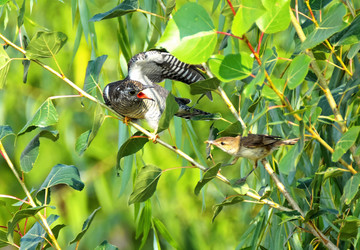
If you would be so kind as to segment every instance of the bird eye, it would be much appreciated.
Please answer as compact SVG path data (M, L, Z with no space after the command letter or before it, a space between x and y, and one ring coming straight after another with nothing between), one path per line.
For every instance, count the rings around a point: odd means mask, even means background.
M136 93L136 91L134 90L132 90L130 91L129 92L130 95L135 95Z
M225 143L223 142L219 143L222 145L225 145Z

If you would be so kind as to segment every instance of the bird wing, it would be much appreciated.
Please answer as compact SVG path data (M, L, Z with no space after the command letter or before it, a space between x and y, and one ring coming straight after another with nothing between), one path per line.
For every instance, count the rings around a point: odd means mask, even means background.
M129 62L128 67L128 74L130 79L142 82L144 84L152 84L161 82L165 79L169 79L183 82L189 84L206 79L199 70L197 66L184 63L180 61L174 56L167 52L155 50L150 50L152 51L142 52L133 56Z
M281 137L275 136L264 135L258 134L249 134L248 136L244 137L241 138L241 142L243 146L250 148L265 146L270 146L276 143L276 142L281 141Z

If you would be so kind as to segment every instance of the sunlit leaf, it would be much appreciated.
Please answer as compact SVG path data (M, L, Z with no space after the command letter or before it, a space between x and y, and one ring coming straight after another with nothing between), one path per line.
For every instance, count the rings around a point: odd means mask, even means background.
M47 99L39 108L34 115L21 130L18 134L19 135L29 132L38 127L43 128L54 125L58 122L58 115L56 110L53 104L51 99Z
M263 0L262 3L266 10L266 12L259 17L256 21L256 23L262 32L267 33L275 33L287 29L290 23L290 15L289 11L290 5L290 0Z
M146 201L148 199L152 196L156 189L157 184L160 177L162 173L161 169L155 166L151 165L145 165L139 172L135 180L134 189L129 199L129 204L133 204L133 203Z
M39 211L45 208L45 206L40 206L38 207L33 207L25 209L22 209L16 212L12 218L8 223L8 227L7 238L9 242L13 243L13 235L14 231L17 226L17 225L21 220L26 218L35 216Z
M7 233L4 231L0 230L0 248L2 248L9 245L10 243L7 239Z
M286 79L289 89L293 89L295 88L304 81L305 77L306 76L309 69L309 66L311 59L310 57L304 54L295 57L291 63L289 68L287 72L287 79Z
M354 201L358 197L360 189L360 175L359 173L354 175L348 180L347 180L343 191L342 200L346 205L348 205Z
M232 24L232 28L231 30L234 35L241 36L249 30L253 24L260 16L264 14L266 10L263 6L261 0L242 0L239 8L237 11Z
M264 85L264 86L261 93L264 98L271 100L280 102L280 98L272 88L267 85ZM273 79L273 83L276 88L276 89L280 91L280 93L283 93L284 88L285 84L285 79Z
M308 35L306 39L301 46L300 50L306 50L304 49L312 48L319 44L332 35L342 29L346 26L342 19L346 13L346 9L342 2L331 6L327 13L325 13L321 23Z
M106 12L97 14L92 17L89 21L95 22L96 21L100 21L106 19L114 18L115 17L119 17L129 13L135 12L138 8L138 0L124 0L124 1L114 8Z
M287 176L290 172L294 171L298 160L297 159L299 153L296 149L296 146L292 146L291 148L281 160L280 159L279 166L279 170L282 174L286 174Z
M241 123L238 120L227 127L223 130L219 132L219 135L224 136L236 136L243 133L241 132L243 131Z
M96 214L101 208L102 207L99 207L93 211L91 215L87 218L83 224L83 226L81 232L76 236L74 240L73 240L68 244L72 244L76 242L80 241L85 234L89 228Z
M44 58L52 57L52 56L57 54L66 42L67 41L67 37L64 33L60 32L38 31L34 36L26 49L26 54L27 58L31 59Z
M212 222L214 222L214 221L217 216L222 210L224 206L227 206L236 204L243 201L244 200L243 196L234 196L226 199L221 203L214 206L215 207L212 219Z
M157 45L165 48L173 55L183 62L191 64L199 64L205 62L213 52L215 48L217 40L217 36L214 25L211 18L203 7L196 3L188 2L181 7L168 22L164 32Z
M80 174L77 168L76 167L71 165L58 164L53 167L43 183L39 189L37 193L38 198L39 197L44 197L44 193L47 191L48 196L47 197L47 202L51 201L50 200L50 188L57 185L61 184L65 184L71 187L76 190L80 191L84 188L84 184L81 180L80 178Z
M135 238L138 239L142 234L141 244L139 248L139 249L143 249L144 246L147 240L150 230L151 226L152 228L151 222L152 214L151 203L149 202L145 202L145 205L142 210L140 216L139 220L137 225Z
M176 5L176 0L168 0L166 3L165 17L168 18L169 18L169 17L171 14Z
M10 126L6 125L0 125L0 140L1 140L10 135L15 135L15 134Z
M153 222L156 229L167 242L175 249L179 249L179 247L176 241L174 240L165 226L160 220L154 217L153 219L152 217L152 222Z
M41 243L45 241L45 237L47 234L45 230L43 225L42 224L41 226L39 222L36 222L32 227L20 240L20 249L34 249ZM48 224L50 225L60 217L57 215L52 214L46 219Z
M324 171L319 172L315 173L319 175L324 175L323 178L323 182L327 179L337 177L343 175L343 174L348 172L348 170L341 168L333 167L329 167L331 168L328 168Z
M120 170L121 170L120 163L120 161L123 157L134 154L143 148L145 144L150 140L140 132L135 133L135 134L122 144L118 152L117 157L117 169Z
M301 214L297 211L282 211L280 212L279 212L274 213L282 219L281 224L291 221L296 220L302 219L302 218Z
M204 185L210 181L214 178L215 178L221 166L221 163L218 163L218 164L210 168L204 173L203 178L199 181L198 182L194 190L194 192L197 196L199 194Z
M0 89L2 89L6 82L7 76L10 66L10 58L7 54L3 47L4 46L0 46Z
M58 131L43 130L33 138L25 148L21 154L20 159L20 164L22 171L23 171L27 173L31 171L37 159L39 152L40 142L39 138L40 140L41 137L51 139L52 141L56 141L59 137L59 135Z
M59 234L60 230L66 226L65 224L59 224L55 226L51 229L53 233L55 238L57 239ZM48 244L44 246L43 249L46 249L52 246L49 244ZM51 243L51 240L49 236L50 235L46 235L46 237L49 243L50 241Z
M164 111L160 119L157 132L160 132L168 128L170 123L170 121L173 117L178 111L179 110L179 106L175 99L175 97L170 93L169 93L166 100L166 106Z
M343 134L339 141L337 142L335 146L335 150L333 154L332 155L332 161L336 162L337 161L349 150L351 146L353 146L357 139L359 135L360 131L360 126L352 126L347 132Z
M230 180L231 185L235 192L241 195L245 195L249 190L249 187L247 183L242 181L240 182L239 183L239 179L232 179L234 180Z
M107 54L102 56L98 57L94 60L90 60L88 63L86 71L85 79L84 84L84 89L85 91L93 96L96 96L96 89L98 88L98 84L100 72L102 67L104 63L107 58Z
M18 28L20 28L23 24L24 14L25 12L26 0L24 0L22 5L20 9L19 10L19 14L17 19L18 23L17 26L18 24Z

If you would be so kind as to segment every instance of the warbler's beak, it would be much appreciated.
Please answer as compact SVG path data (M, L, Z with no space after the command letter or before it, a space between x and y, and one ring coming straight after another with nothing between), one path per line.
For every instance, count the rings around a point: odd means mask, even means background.
M212 140L208 140L203 143L212 144L215 142Z

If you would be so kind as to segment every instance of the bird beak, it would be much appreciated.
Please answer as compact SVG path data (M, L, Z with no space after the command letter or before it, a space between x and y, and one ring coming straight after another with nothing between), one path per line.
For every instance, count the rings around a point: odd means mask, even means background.
M211 145L215 142L212 140L208 140L203 143L211 144Z
M144 92L140 91L137 95L138 98L142 99L146 99L153 100L153 99L147 96Z

